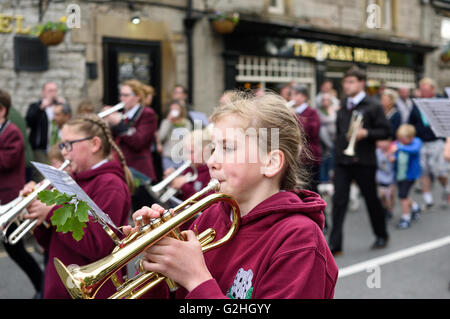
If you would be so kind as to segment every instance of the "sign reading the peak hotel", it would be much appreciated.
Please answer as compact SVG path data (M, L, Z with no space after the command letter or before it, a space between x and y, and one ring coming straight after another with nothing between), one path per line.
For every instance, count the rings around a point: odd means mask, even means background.
M319 61L328 60L328 59L333 60L355 62L388 65L390 62L387 51L354 47L326 44L318 42L294 41L291 42L293 47L293 54L296 56L313 58Z

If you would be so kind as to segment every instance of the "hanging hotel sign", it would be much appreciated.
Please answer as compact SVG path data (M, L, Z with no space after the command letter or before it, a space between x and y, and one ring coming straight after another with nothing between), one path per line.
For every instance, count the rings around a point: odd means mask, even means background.
M390 62L387 51L381 50L336 45L317 42L309 42L301 40L293 40L292 47L293 45L293 54L296 56L313 58L319 61L329 60L333 60L355 62L388 65Z
M11 33L13 32L17 34L27 34L31 31L31 26L25 27L23 25L24 16L18 15L12 16L14 15L9 15L0 13L0 33Z

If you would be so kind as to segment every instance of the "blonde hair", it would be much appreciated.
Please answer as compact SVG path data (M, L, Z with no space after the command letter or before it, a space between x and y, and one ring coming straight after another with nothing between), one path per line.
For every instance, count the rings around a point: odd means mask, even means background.
M398 98L398 93L394 90L388 88L383 91L382 95L386 95L392 102L393 103L395 103Z
M424 78L422 78L419 82L419 86L423 85L424 84L428 84L434 88L438 87L437 86L435 80L431 79L433 78L426 77Z
M154 96L155 94L155 90L153 86L145 84L142 84L142 91L143 89L145 96L150 95Z
M135 95L139 97L140 104L141 103L143 103L145 99L146 96L145 91L141 82L135 79L130 79L132 80L128 80L123 83L122 86L129 86Z
M61 162L62 164L65 160L62 154L58 144L55 144L51 146L48 152L48 157L49 161L56 160Z
M88 100L81 101L77 108L76 114L83 114L90 113L94 113L95 109L95 108L92 102Z
M301 127L298 122L296 116L293 111L285 106L286 101L280 95L267 91L262 96L256 96L251 92L238 92L229 93L232 98L227 104L221 104L210 117L214 123L224 116L231 115L236 115L243 118L249 122L249 126L258 130L263 128L267 129L266 143L268 152L272 151L272 139L273 129L278 129L278 149L283 152L285 159L285 163L281 173L280 186L281 189L290 190L296 188L300 188L309 183L310 176L305 168L300 162L312 156L306 146L306 139Z
M103 154L105 158L112 156L112 150L116 151L119 157L120 162L124 170L126 182L131 194L134 190L134 182L132 174L128 167L124 156L121 150L114 141L112 134L107 123L102 119L95 114L83 114L78 116L77 116L67 122L65 125L77 127L76 128L78 131L84 133L88 136L96 136L100 138L102 145Z
M396 134L397 138L401 137L412 138L416 136L416 130L414 126L410 124L403 124L397 129Z

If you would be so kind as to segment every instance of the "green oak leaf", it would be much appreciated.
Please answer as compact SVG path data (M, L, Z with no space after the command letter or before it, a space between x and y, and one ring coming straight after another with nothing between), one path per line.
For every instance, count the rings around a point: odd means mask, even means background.
M85 228L87 223L81 222L76 218L72 218L71 220L72 232L72 237L77 241L81 240L84 234L83 228Z
M44 190L38 193L38 199L42 202L48 206L55 204L55 199L59 193L56 189L54 190Z
M61 205L70 202L74 197L75 196L70 196L66 194L63 193L63 194L60 193L59 195L55 197L55 204L57 205Z
M72 218L73 213L74 215L75 205L73 204L68 204L61 206L59 209L55 210L51 219L52 224L61 229L66 223L69 218Z
M76 215L80 223L81 222L87 222L89 221L89 217L88 213L90 209L86 202L80 201L77 203L76 211Z
M86 222L90 221L88 213L90 208L86 202L79 200L74 196L73 196L62 193L55 189L51 191L45 190L38 193L38 199L47 205L61 205L61 207L54 211L51 219L52 225L56 226L56 231L59 232L66 233L71 232L74 239L78 241L82 239L84 232L83 228L87 227Z

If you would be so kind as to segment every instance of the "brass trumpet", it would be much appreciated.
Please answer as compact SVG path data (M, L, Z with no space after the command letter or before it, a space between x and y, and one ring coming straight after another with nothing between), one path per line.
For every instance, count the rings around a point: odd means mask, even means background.
M39 192L45 189L52 184L49 180L45 179L40 183L39 183L33 192L25 196L21 195L11 202L3 206L0 206L0 231L4 241L12 245L16 244L27 232L35 227L37 220L26 219L21 221L23 214L23 210L37 197ZM14 222L19 223L18 228L13 231L7 238L6 234L8 229ZM64 170L70 163L67 159L57 170Z
M68 268L58 259L54 258L54 265L62 281L72 298L78 298L93 299L104 283L110 278L115 285L117 290L109 299L119 299L124 298L135 299L140 297L156 285L165 280L171 289L175 289L176 285L173 281L157 273L151 272L141 272L136 276L121 283L118 279L116 273L147 248L166 236L172 236L183 241L183 237L180 233L178 227L195 216L201 211L215 203L222 201L228 203L232 208L233 222L227 234L220 239L214 242L216 234L215 230L210 228L203 232L197 237L201 243L203 252L213 249L222 245L232 238L238 229L240 222L240 211L237 203L231 196L220 193L214 193L197 201L197 199L202 197L210 191L218 191L220 185L217 180L212 179L207 186L173 209L174 215L167 211L159 218L152 220L150 224L141 226L139 232L134 233L123 239L115 248L111 254L93 263L84 266Z
M108 109L97 114L100 118L103 118L107 116L124 108L125 104L126 103L121 102L117 104Z
M349 138L349 142L347 147L343 152L343 154L348 156L351 157L355 156L355 149L357 133L358 133L359 129L363 127L363 115L361 112L353 111L352 114L349 127L347 134L347 138Z
M170 183L176 178L182 174L188 167L192 167L193 173L188 173L184 175L186 178L186 182L190 182L196 180L198 176L198 172L195 166L189 160L184 162L181 166L170 174L163 180L157 184L152 186L149 182L143 184L150 197L154 200L159 204L167 208L167 203L172 203L179 204L182 202L174 196L178 193L178 190L170 187Z

